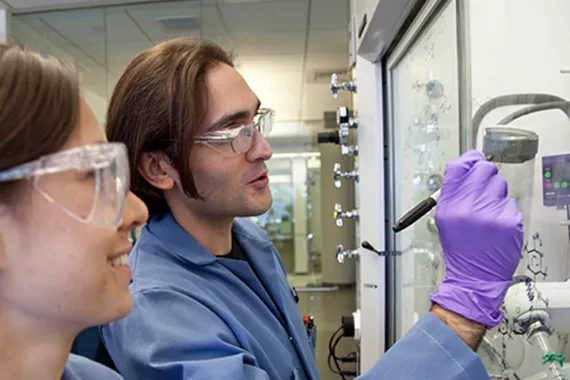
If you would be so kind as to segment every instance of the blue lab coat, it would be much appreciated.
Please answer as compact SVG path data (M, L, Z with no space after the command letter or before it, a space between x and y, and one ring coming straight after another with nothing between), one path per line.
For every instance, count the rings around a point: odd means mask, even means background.
M288 283L280 256L263 231L247 219L235 219L233 233L250 262L217 257L211 254L179 226L170 213L148 222L129 257L133 273L132 291L134 302L133 311L125 318L105 326L101 330L103 340L117 367L126 380L171 380L226 379L239 380L282 379L308 380L319 379L313 352L298 308ZM479 380L489 378L479 358L461 341L457 335L434 316L429 314L379 362L360 380L461 379Z
M62 375L61 380L123 380L120 375L104 366L97 363L87 358L78 355L70 354Z

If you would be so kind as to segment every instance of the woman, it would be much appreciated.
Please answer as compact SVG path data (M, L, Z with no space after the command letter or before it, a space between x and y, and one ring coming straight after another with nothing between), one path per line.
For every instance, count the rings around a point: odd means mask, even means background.
M27 51L13 44L0 44L0 379L67 379L119 379L118 375L99 365L68 354L75 336L86 327L103 324L122 317L130 311L132 303L128 287L131 278L126 255L131 247L127 237L130 230L146 221L147 211L143 203L129 191L129 175L126 151L122 144L106 143L105 136L89 106L81 97L79 81L73 69L58 60Z

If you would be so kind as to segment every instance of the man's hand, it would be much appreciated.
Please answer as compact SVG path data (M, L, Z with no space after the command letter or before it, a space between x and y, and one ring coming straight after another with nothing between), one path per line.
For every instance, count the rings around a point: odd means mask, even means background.
M514 200L508 197L508 187L506 182L498 173L497 167L486 160L480 151L471 151L447 165L436 213L436 220L445 262L445 277L437 292L431 295L432 302L452 313L445 313L435 306L433 312L453 329L472 347L477 346L477 334L470 336L471 332L479 331L477 324L491 328L499 324L502 318L500 308L504 297L513 279L513 275L520 260L523 242L523 217ZM465 326L471 326L461 332Z

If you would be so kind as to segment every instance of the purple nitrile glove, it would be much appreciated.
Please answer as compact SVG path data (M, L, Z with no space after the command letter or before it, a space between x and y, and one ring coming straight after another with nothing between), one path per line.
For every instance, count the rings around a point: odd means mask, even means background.
M487 161L480 151L470 151L446 166L441 193L437 206L435 218L443 251L445 266L445 277L437 292L431 295L431 301L450 311L491 328L499 324L503 316L500 309L504 297L513 280L513 275L520 261L523 242L523 217L514 199L508 197L508 184L498 173L498 168L492 163Z

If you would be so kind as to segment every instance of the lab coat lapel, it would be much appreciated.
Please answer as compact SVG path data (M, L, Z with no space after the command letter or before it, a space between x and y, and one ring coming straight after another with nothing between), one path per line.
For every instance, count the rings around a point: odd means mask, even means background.
M279 310L286 322L286 329L293 340L300 358L304 365L307 373L313 375L312 378L317 378L314 362L313 351L309 343L307 332L303 323L301 315L288 282L281 263L279 254L270 241L259 237L255 237L241 229L239 225L234 225L234 230L236 232L236 237L255 272L273 299L276 303Z
M229 270L253 291L271 311L280 322L281 324L285 323L280 311L275 303L270 297L270 296L264 288L261 281L257 277L252 270L252 268L248 262L233 259L221 258L217 261Z
M259 280L263 285L274 301L282 316L286 316L287 311L284 307L284 295L282 281L279 281L278 267L276 267L273 257L272 246L270 242L259 239L252 239L237 232L236 237L244 252L248 259L249 263L253 269Z

